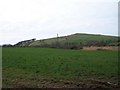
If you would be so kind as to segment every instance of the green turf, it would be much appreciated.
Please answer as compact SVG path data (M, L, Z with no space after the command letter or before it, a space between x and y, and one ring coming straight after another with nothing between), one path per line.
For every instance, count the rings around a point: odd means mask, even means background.
M3 48L3 78L5 79L2 84L6 86L10 84L11 80L23 78L26 80L32 78L36 76L41 77L48 77L69 79L80 79L85 77L90 78L99 78L108 79L113 77L113 82L116 82L117 81L118 69L118 52L116 51L93 51L75 50L56 49L44 48Z
M67 36L59 37L58 40L60 44L70 43L74 43L76 45L89 43L87 42L94 42L92 41L97 42L102 42L106 43L107 46L112 45L117 45L118 43L118 37L114 36L101 35L91 34L86 34L79 33L70 35ZM45 39L41 40L38 40L30 44L29 46L40 46L46 44L51 45L56 42L57 42L57 38L56 37L54 38Z

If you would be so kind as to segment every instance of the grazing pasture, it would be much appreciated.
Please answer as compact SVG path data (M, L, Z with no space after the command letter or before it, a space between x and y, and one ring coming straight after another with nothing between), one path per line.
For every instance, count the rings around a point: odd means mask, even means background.
M97 51L77 50L70 50L60 49L40 48L3 48L3 57L2 61L3 65L3 87L9 87L28 88L50 88L50 87L54 88L58 87L58 88L62 87L87 88L114 88L118 87L118 51Z

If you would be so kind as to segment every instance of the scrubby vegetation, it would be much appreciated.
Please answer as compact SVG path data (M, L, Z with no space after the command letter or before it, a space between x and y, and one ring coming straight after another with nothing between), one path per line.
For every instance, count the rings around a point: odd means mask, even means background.
M119 46L120 40L119 41L118 37L112 36L96 35L92 34L80 34L79 33L71 35L60 37L47 39L39 40L32 39L32 41L30 40L20 42L14 45L16 47L37 47L52 48L58 48L73 49L82 49L83 47L98 46Z

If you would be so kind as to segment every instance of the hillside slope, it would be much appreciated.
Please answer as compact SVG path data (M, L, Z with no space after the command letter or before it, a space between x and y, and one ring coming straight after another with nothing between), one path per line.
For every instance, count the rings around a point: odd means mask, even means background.
M85 34L77 33L75 34L69 35L67 36L52 38L40 40L37 40L29 44L28 46L35 47L46 47L61 48L80 48L84 46L117 46L119 45L118 41L118 37L114 36L97 35L93 34Z

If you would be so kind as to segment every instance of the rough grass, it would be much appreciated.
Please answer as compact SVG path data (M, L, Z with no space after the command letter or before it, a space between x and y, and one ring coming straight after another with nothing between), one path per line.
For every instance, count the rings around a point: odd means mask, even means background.
M118 37L112 36L97 35L93 34L86 34L78 33L76 34L69 35L67 36L59 37L59 42L60 44L69 43L67 42L71 43L75 43L77 45L81 44L80 43L84 44L88 42L95 41L101 42L102 41L107 43L107 46L109 41L111 45L112 44L117 45L118 39ZM29 46L40 46L44 44L46 44L51 45L51 44L56 42L57 40L56 36L55 38L44 39L42 40L38 40L30 44Z
M100 86L105 87L113 87L110 85L102 85L101 83L97 82L97 86L95 81L98 81L107 83L109 82L113 84L113 86L117 85L118 81L117 82L118 72L118 52L116 51L94 51L74 50L54 49L44 48L3 48L3 87L95 87Z

